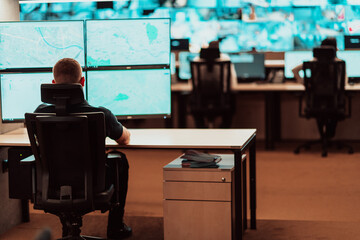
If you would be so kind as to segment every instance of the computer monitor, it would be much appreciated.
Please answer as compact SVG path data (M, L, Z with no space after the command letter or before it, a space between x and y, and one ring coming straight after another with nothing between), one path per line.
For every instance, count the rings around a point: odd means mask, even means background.
M338 51L337 53L337 57L340 59L344 60L346 64L346 73L350 81L351 80L360 78L360 69L359 65L360 59L360 51L354 50L347 50L345 51Z
M285 52L284 59L284 75L286 79L293 79L294 77L293 72L292 74L292 69L298 65L303 63L305 61L309 61L313 59L313 52L311 51L287 51L289 52ZM301 70L299 73L302 78L303 76L303 74Z
M191 74L190 61L196 57L200 56L199 55L199 53L184 52L180 52L178 57L179 59L179 79L186 80L191 79Z
M21 69L21 71L30 68L47 68L51 69L59 59L67 57L76 59L83 67L85 63L84 52L84 40L83 21L23 21L19 22L0 22L0 71L11 71L14 69Z
M184 51L188 51L189 49L189 39L187 38L183 39L171 39L171 50L175 50L180 51L180 50Z
M171 76L170 69L134 69L132 70L92 70L87 71L88 103L94 106L102 106L107 108L120 119L135 118L168 117L171 113Z
M344 37L344 41L345 49L360 49L360 35L345 35Z
M90 20L86 21L86 43L87 53L86 60L88 68L93 68L113 66L128 66L151 65L170 65L170 19L167 18L163 19L147 18L145 19L133 19L111 20Z
M45 72L41 73L6 73L0 74L1 100L1 110L2 122L24 122L24 114L27 112L33 112L41 103L41 84L46 83L51 83L53 79L53 74L50 72ZM84 88L84 94L86 98L86 88Z
M237 77L239 83L243 82L247 82L260 81L265 79L265 55L262 53L242 53L238 54L230 55L231 62L233 63L234 67Z

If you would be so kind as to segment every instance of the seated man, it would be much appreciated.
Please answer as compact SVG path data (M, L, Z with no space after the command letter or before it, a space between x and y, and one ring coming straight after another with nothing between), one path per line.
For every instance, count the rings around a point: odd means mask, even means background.
M128 169L129 167L126 155L121 153L121 160L117 159L119 168L117 171L115 168L115 163L108 159L106 161L106 184L109 186L116 182L115 176L115 172L119 171L119 192L117 197L115 192L111 202L115 203L117 198L121 204L117 205L113 204L109 212L108 218L107 235L109 239L122 239L131 235L132 229L123 223L124 210L127 192L128 178ZM106 134L108 137L116 141L119 145L124 145L130 143L130 133L116 118L108 109L101 107L96 108L88 104L86 100L83 103L75 105L69 107L70 112L103 112L105 116ZM53 68L54 84L60 83L64 84L80 83L83 87L85 80L82 74L82 70L80 65L76 60L69 58L65 58L58 61ZM55 112L55 107L52 105L42 104L34 111L38 113L48 113ZM67 229L63 229L65 234L66 234Z

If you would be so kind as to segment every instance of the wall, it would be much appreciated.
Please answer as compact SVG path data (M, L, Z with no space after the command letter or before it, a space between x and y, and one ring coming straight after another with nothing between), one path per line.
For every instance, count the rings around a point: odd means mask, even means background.
M8 190L8 173L3 173L1 164L0 166L0 207L1 211L0 218L0 234L3 233L12 227L20 223L21 221L21 205L19 200L9 199ZM0 21L15 21L19 20L19 5L18 0L0 0ZM12 130L24 125L20 124L2 124L0 121L0 133L3 133ZM7 158L7 148L0 148L0 163Z

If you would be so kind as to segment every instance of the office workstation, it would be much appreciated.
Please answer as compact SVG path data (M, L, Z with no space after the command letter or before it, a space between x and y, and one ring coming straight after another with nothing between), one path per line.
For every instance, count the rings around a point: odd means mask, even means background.
M337 125L336 139L351 141L358 140L358 115L360 69L356 64L359 57L357 41L357 21L360 6L351 1L325 1L320 4L297 1L189 1L99 1L39 2L19 1L16 7L10 2L3 5L14 10L13 17L0 19L1 41L8 47L0 48L0 61L1 113L2 117L0 143L3 159L8 159L7 151L30 150L30 144L24 124L24 113L33 111L41 102L40 85L52 81L52 67L60 57L74 57L80 64L85 78L84 97L91 105L108 107L132 134L130 144L123 146L108 138L105 144L106 150L117 150L126 153L130 164L130 181L125 218L134 228L133 239L170 239L192 237L221 239L257 239L269 229L265 220L308 220L314 223L318 220L338 221L335 216L352 221L356 219L344 205L333 216L325 214L317 200L305 206L307 193L291 194L287 203L283 198L286 191L279 193L278 189L297 188L292 179L302 179L304 175L301 163L308 164L311 158L314 170L322 171L317 165L320 160L328 169L317 148L294 155L295 145L305 140L318 138L315 121L302 118L299 114L299 99L306 91L304 84L295 82L291 71L294 66L313 59L313 50L327 37L335 37L338 43L337 57L344 60L349 81L343 89L352 99L352 115ZM219 41L220 52L228 56L231 66L231 76L229 85L231 114L230 125L225 128L216 117L208 129L198 129L193 114L193 87L195 62L200 58L201 50L214 41ZM8 222L0 234L0 239L17 239L19 212L25 220L30 217L30 224L38 224L33 219L41 219L41 213L27 209L28 201L23 199L21 208L17 200L6 197L6 203L0 203L9 207L5 215L15 219ZM218 169L187 169L181 167L179 156L189 148L223 156ZM340 165L339 159L348 160L356 170L357 148L354 144L355 154L349 155L343 150L331 150L328 158L331 166ZM85 221L83 228L85 234L106 236L103 230L90 229L92 225ZM177 217L190 224L186 231L178 230ZM205 235L206 228L223 220L222 230L214 228ZM95 223L106 222L103 214L93 214ZM284 226L279 222L271 221L270 232ZM8 182L6 169L9 164L3 163L4 187ZM281 233L283 239L296 238L293 232ZM140 221L151 222L144 233ZM60 237L59 222L52 234ZM183 186L193 187L194 194L185 190ZM193 211L202 221L190 218ZM205 193L209 186L215 187L211 193ZM332 239L341 239L337 231ZM343 209L347 213L335 215ZM14 195L14 184L9 190ZM329 196L329 207L334 206ZM303 203L294 203L301 198ZM322 183L321 188L330 187Z

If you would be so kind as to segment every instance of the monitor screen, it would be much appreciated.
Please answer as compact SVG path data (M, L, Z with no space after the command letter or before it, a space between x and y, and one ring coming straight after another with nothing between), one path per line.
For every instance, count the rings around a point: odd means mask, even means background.
M238 80L264 80L265 78L265 63L264 65L265 58L263 53L242 53L240 54L230 55L231 62L233 63Z
M285 61L284 68L284 76L289 79L294 78L294 76L292 72L292 69L305 61L309 61L313 59L313 55L312 51L288 51L290 52L285 52L284 61ZM301 70L299 73L302 78L303 76L303 74Z
M41 84L46 83L51 83L53 79L53 74L50 72L45 72L43 73L8 73L0 74L1 96L1 102L2 120L3 122L22 121L24 120L24 114L27 112L33 112L41 103ZM84 93L86 93L86 89L84 89Z
M360 49L360 35L345 35L344 37L344 41L345 49Z
M83 21L35 21L33 22L24 21L20 22L0 22L0 70L6 70L18 68L52 68L59 59L67 57L76 59L83 67L85 62L84 53L84 46Z
M185 80L191 79L191 74L190 61L194 58L200 55L199 54L199 53L184 52L180 52L178 57L179 59L179 78Z
M349 78L360 78L360 69L359 65L360 59L360 51L354 50L349 50L347 51L338 51L337 53L337 57L340 59L344 60L346 64L346 73Z
M171 78L170 69L148 69L144 70L117 70L87 71L88 102L95 107L102 106L107 108L114 114L120 118L140 118L152 116L161 116L165 117L171 114Z
M87 67L94 68L105 66L119 66L154 65L170 65L170 19L152 19L149 18L145 19L104 20L92 20L86 21L87 35Z

